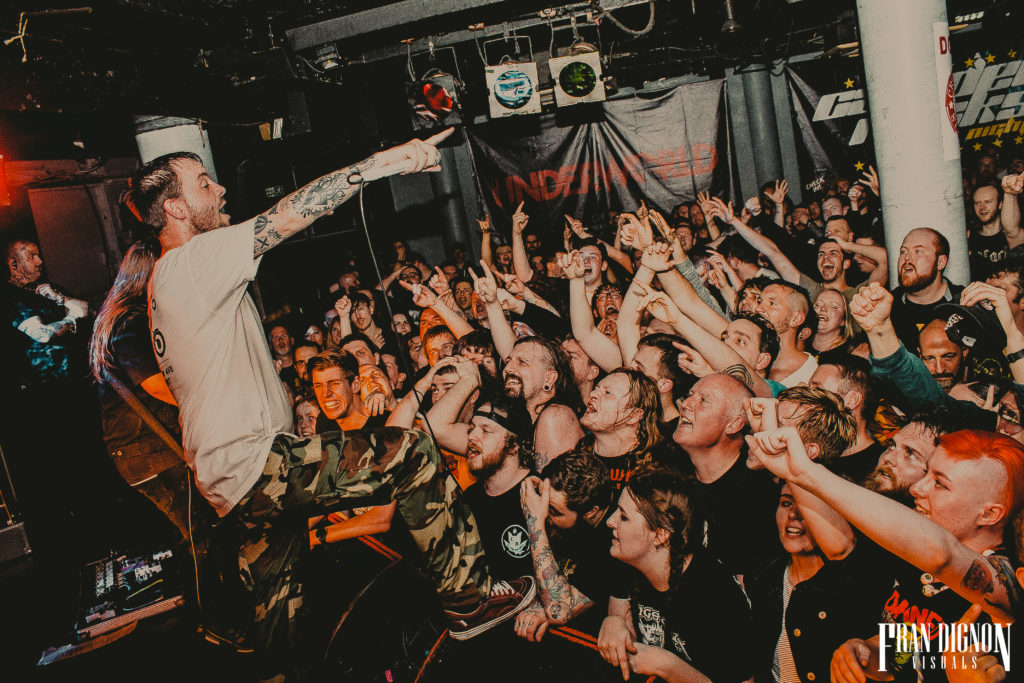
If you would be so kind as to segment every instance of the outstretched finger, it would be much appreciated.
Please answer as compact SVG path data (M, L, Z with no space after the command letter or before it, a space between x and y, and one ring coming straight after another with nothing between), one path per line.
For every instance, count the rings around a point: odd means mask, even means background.
M467 271L470 276L472 281L475 285L478 280L480 279L475 272L472 267L467 267Z
M490 270L490 268L486 261L482 259L480 261L481 266L483 267L484 277L492 282L496 285L494 277Z
M521 200L514 213L521 213L525 202L525 200Z
M427 144L433 146L437 146L441 142L448 138L454 131L455 127L450 127L430 137L423 141Z

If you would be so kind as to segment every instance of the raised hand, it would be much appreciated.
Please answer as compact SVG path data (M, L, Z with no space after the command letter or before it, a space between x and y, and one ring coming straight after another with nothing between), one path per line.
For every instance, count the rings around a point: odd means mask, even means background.
M521 295L525 292L526 286L515 274L506 274L502 273L501 276L505 289L511 293L517 295Z
M543 480L536 476L529 476L520 483L520 496L523 513L527 518L531 516L541 523L548 517L550 496L550 481L546 479Z
M744 206L745 210L747 211L752 215L758 215L762 209L759 196L751 196L746 202Z
M574 250L566 254L562 254L558 256L558 265L562 270L563 274L566 279L573 279L582 278L585 271L585 267L583 263L582 256L578 250Z
M471 267L467 269L473 281L474 288L481 300L486 304L497 303L497 291L498 287L493 275L485 262L480 260L483 276L477 276L475 272Z
M777 429L779 425L778 416L778 400L769 398L751 398L744 400L743 405L751 432L757 432Z
M400 285L412 293L413 303L420 308L430 308L438 304L438 298L436 294L427 287L419 283L412 284L399 280Z
M777 476L788 481L799 482L811 466L812 462L807 454L803 443L795 427L789 426L758 432L746 437L752 455L767 469Z
M504 288L499 288L497 291L497 296L498 302L502 309L507 311L520 312L525 309L525 303L515 297Z
M492 230L490 219L490 215L485 215L483 219L478 219L476 221L481 232L485 236L489 236Z
M709 192L705 191L697 194L697 199L698 205L705 217L713 210L713 206Z
M480 382L480 372L479 365L466 357L459 355L451 356L450 364L454 366L460 378L467 378L474 381L478 386Z
M656 210L651 209L649 213L650 222L657 228L664 238L670 241L675 239L675 234L673 229L668 224L664 217Z
M863 186L858 183L852 183L848 191L848 197L850 201L852 209L857 210L864 193Z
M680 351L677 359L677 363L682 370L698 378L707 376L715 372L699 353L691 347L679 342L673 342L673 346Z
M522 211L524 203L522 200L517 207L512 217L512 229L514 234L522 234L529 220L529 216Z
M972 306L979 303L994 310L1003 329L1009 334L1015 333L1019 334L1009 304L1005 290L980 281L974 281L967 285L961 295L960 303L964 306Z
M869 171L863 172L861 180L867 185L876 196L880 196L880 186L877 171L874 166L869 166Z
M439 297L443 297L451 293L451 291L447 277L439 267L435 265L435 272L427 283Z
M624 213L619 215L624 217L625 224L621 230L624 240L629 234L630 238L629 246L639 249L644 249L648 246L653 243L653 234L649 222L639 220L634 214Z
M782 205L788 192L788 181L782 179L780 180L776 180L774 191L769 191L765 193L776 205Z
M892 294L878 283L873 283L861 288L851 301L849 308L851 314L866 333L870 333L890 323L890 316L893 299Z
M638 282L633 285L640 290L641 296L637 306L638 310L648 310L652 316L665 323L674 326L680 322L681 313L672 300L663 292L652 290Z
M1003 177L1001 185L1004 192L1009 195L1019 195L1024 189L1024 175L1014 175L1008 174Z
M448 137L454 132L454 128L449 128L425 140L414 139L404 144L376 153L373 158L376 166L389 166L408 163L412 165L402 175L425 171L440 171L440 153L436 146Z
M350 315L352 306L351 301L347 295L345 295L335 301L334 309L340 318L347 319Z
M635 213L637 218L642 222L647 222L649 219L649 215L650 211L642 198L640 204Z
M715 211L724 222L731 223L735 217L732 202L727 203L716 197L711 199L711 201Z
M565 219L567 227L581 239L588 239L594 235L585 229L581 221L567 214L563 214Z
M641 265L657 273L664 272L674 267L678 263L673 258L672 247L669 243L662 242L652 244L645 249L641 257Z

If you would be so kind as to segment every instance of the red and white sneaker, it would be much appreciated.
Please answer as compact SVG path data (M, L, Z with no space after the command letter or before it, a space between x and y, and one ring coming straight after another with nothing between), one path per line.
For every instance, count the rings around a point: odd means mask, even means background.
M444 611L450 622L449 633L452 638L459 641L467 640L483 633L493 627L510 619L532 602L537 592L533 576L524 576L510 581L499 581L493 584L488 599L483 601L476 610L467 614Z

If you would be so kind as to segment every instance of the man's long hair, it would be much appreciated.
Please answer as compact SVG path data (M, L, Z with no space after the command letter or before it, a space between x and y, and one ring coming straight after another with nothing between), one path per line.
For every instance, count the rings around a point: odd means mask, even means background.
M125 254L114 282L96 317L89 348L89 361L93 376L101 383L105 382L115 368L115 364L111 351L111 344L114 337L123 330L130 317L147 314L147 285L160 252L160 246L155 237L148 237L133 244Z
M535 344L543 348L548 359L549 366L556 371L557 376L554 387L554 396L539 407L541 412L549 405L559 404L568 406L577 416L581 415L584 409L582 399L576 386L568 356L558 343L538 336L530 336L516 341L515 346L528 343Z

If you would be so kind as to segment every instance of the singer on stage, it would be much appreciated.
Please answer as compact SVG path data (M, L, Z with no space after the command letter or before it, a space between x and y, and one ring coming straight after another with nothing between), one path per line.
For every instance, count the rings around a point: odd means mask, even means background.
M149 283L150 332L161 372L180 408L185 457L195 472L197 486L221 516L235 524L241 537L240 564L256 603L254 635L262 656L261 673L268 677L294 669L291 619L301 602L300 586L291 580L294 562L307 537L306 518L343 506L347 498L395 501L426 561L425 573L433 580L449 619L453 637L471 637L511 617L535 595L532 577L493 586L473 518L461 500L459 486L448 473L436 444L423 432L393 428L358 445L341 431L302 439L292 434L292 413L279 380L255 305L247 292L263 254L355 195L363 181L401 172L411 173L439 169L438 144L451 133L450 129L425 141L413 140L314 180L256 217L232 226L223 209L225 189L212 180L197 156L186 153L167 154L146 164L133 180L127 201L139 219L155 228L163 251Z

